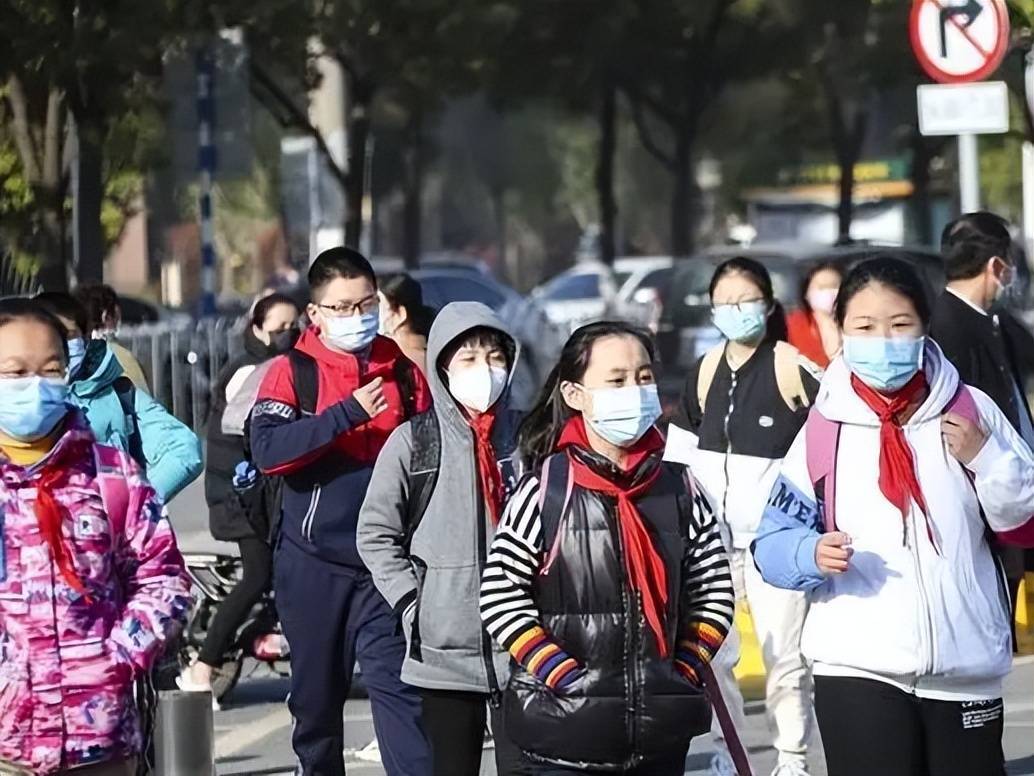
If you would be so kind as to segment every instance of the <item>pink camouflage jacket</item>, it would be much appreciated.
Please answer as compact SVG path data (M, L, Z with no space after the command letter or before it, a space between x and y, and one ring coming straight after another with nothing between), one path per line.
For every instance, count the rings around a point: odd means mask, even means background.
M133 462L120 452L118 459L127 475L129 500L122 537L114 536L98 487L92 448L93 437L79 416L70 416L69 427L48 458L71 444L83 449L52 492L65 511L63 534L89 596L81 596L63 580L38 529L34 505L41 464L26 468L14 465L0 452L0 758L43 774L133 756L139 752L141 735L132 697L132 678L149 669L164 642L178 634L191 604L190 585L169 522L161 516L161 505Z

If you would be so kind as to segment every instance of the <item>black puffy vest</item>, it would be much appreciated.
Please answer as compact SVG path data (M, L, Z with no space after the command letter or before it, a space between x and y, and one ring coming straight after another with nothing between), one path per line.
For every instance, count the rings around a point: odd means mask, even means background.
M660 464L661 472L648 494L636 502L667 569L669 595L666 621L669 658L661 659L653 634L645 622L638 597L626 582L615 499L574 486L565 520L543 515L543 530L549 554L552 522L560 548L548 572L538 574L534 593L545 629L587 669L587 675L559 694L549 689L521 667L514 669L504 699L507 731L517 745L533 757L560 764L590 764L597 769L622 771L686 745L691 738L708 730L711 710L702 691L679 675L672 658L680 616L689 602L680 599L692 506L681 469L652 459L647 460L632 476L633 485ZM615 482L622 475L611 463L579 449L574 455Z

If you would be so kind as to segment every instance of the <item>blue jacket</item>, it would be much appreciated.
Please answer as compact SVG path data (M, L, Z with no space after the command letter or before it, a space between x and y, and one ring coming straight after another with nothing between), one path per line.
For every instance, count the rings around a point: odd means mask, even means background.
M198 437L145 391L135 388L133 398L147 478L165 504L202 473L202 453ZM123 368L103 340L90 341L86 356L70 386L69 401L81 409L98 441L129 452L129 441L133 431L132 420L126 416L122 403L114 387L116 380L123 376Z

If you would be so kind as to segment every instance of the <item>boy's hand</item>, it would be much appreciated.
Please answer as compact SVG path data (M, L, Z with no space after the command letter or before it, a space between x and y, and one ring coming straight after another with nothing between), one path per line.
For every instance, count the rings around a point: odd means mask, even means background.
M822 535L816 547L815 559L818 567L824 575L840 574L848 570L850 557L853 553L851 546L851 537L847 534L840 531Z
M382 412L388 409L388 403L383 392L383 378L377 377L369 383L359 388L353 393L353 397L357 400L367 414L372 418L378 415Z

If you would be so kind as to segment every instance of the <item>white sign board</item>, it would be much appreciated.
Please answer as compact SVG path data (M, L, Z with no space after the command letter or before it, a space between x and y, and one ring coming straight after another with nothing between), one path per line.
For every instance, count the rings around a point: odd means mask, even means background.
M920 85L917 89L920 133L925 136L971 134L1002 134L1009 130L1009 109L1008 90L1004 81L946 85Z

